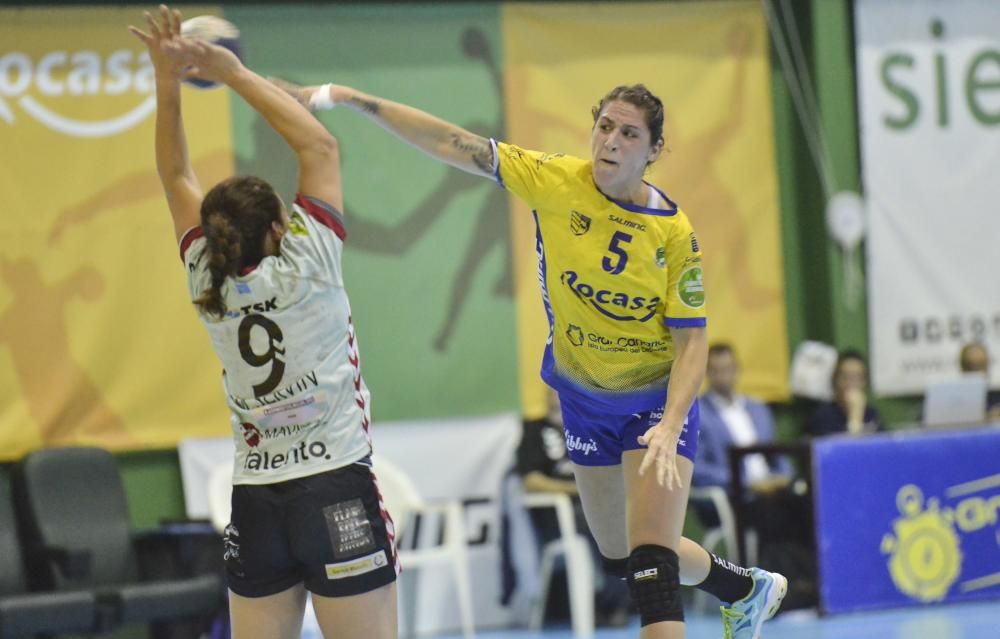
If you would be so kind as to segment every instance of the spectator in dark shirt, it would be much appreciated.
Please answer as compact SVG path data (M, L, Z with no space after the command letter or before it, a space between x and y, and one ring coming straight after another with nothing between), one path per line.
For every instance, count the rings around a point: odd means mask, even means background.
M808 423L807 432L812 436L821 436L839 433L861 434L884 430L876 409L868 403L866 392L868 374L866 361L859 351L852 349L846 349L839 354L832 377L834 399L819 406Z

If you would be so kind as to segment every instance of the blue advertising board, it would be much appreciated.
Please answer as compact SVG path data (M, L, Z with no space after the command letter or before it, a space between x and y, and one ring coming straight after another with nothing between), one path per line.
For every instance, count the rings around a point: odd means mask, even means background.
M886 434L860 438L834 436L814 442L814 484L821 605L825 613L1000 597L1000 427L969 430Z

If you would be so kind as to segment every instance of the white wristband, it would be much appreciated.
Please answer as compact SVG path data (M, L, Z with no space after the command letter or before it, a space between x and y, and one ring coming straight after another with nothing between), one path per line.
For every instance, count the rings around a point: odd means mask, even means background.
M333 109L337 104L331 97L330 92L331 84L328 83L321 86L313 93L309 100L309 104L311 109L316 111Z

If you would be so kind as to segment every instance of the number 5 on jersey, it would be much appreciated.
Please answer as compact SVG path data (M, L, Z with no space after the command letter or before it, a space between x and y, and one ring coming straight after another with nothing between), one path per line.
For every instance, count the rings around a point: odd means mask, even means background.
M615 262L611 257L604 256L602 263L603 269L607 272L613 275L620 274L625 268L629 256L621 245L623 243L630 243L632 239L632 235L617 230L612 237L609 245L608 250L618 258Z

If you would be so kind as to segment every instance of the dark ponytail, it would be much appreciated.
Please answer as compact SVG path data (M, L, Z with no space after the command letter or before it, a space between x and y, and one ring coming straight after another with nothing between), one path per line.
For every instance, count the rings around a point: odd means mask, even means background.
M203 313L221 318L227 310L221 290L226 278L238 274L242 254L239 235L229 220L222 213L211 213L202 225L207 243L208 270L211 276L211 286L194 302Z
M202 313L220 318L224 316L227 310L222 292L226 278L238 276L245 267L258 264L264 256L264 242L273 222L281 220L282 202L269 183L257 177L233 177L219 183L205 195L201 208L201 220L207 247L208 268L211 278L211 284L194 303Z

